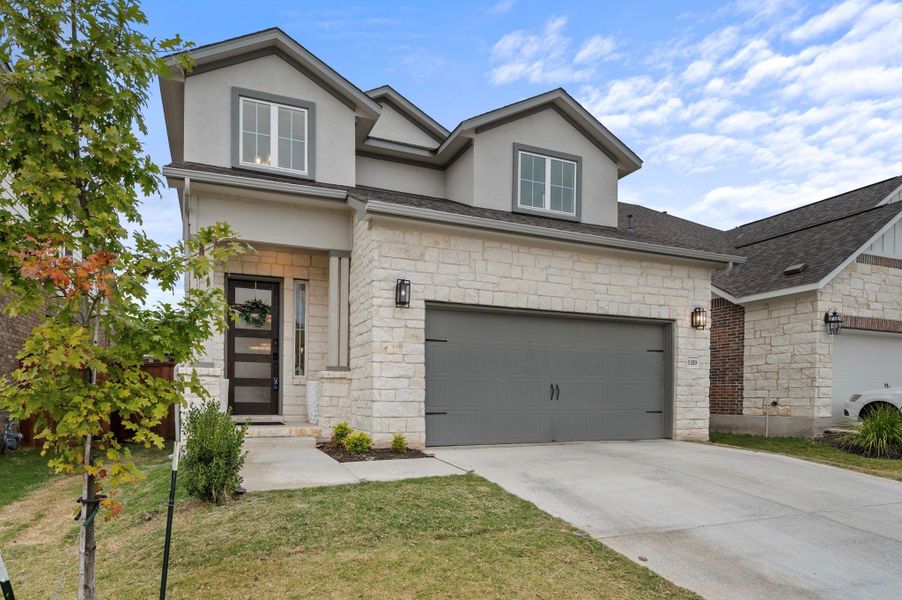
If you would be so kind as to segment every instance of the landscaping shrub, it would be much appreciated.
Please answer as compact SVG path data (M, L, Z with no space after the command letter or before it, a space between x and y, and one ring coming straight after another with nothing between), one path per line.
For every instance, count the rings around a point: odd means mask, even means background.
M208 401L199 406L194 406L188 410L184 429L187 439L187 444L181 464L181 469L186 487L190 494L201 499L219 504L230 498L242 483L240 472L247 454L241 451L247 429L247 424L236 426L232 421L229 414L220 410L219 403Z
M406 452L407 446L407 442L405 436L399 432L394 434L391 444L391 450L396 453L402 453Z
M345 439L353 430L347 422L340 422L333 427L331 442L337 445L343 445Z
M895 458L902 457L902 412L892 406L879 406L863 418L854 432L848 435L846 442L851 449L867 456Z
M346 450L351 453L356 454L362 454L368 452L370 449L372 444L372 440L370 436L364 432L360 431L354 431L354 432L347 434L343 443Z

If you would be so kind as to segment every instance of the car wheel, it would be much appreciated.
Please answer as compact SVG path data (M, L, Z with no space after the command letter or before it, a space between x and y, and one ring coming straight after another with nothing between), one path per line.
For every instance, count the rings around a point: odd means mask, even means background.
M884 402L873 402L864 406L859 412L859 419L863 419L868 417L874 412L882 407L886 407L895 409L896 407L890 403Z

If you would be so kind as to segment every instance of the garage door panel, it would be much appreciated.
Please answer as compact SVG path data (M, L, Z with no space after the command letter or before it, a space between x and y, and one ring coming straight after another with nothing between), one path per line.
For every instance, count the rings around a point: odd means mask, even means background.
M852 330L844 330L833 339L833 418L838 421L843 419L844 404L852 394L874 389L878 389L888 385L892 387L902 386L902 335L859 332Z
M667 333L664 325L553 316L539 314L465 310L429 307L426 315L426 428L428 445L471 444L650 438L668 435L664 401L668 387L665 382ZM559 391L553 400L550 387L553 383Z

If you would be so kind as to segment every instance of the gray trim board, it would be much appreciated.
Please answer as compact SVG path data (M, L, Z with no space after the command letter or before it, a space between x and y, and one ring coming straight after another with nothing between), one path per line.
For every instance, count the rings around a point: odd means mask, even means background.
M564 220L581 221L581 199L583 170L582 157L552 150L522 144L514 142L513 147L512 192L512 212L516 212ZM551 210L542 210L521 206L519 202L519 190L520 186L519 169L519 155L521 151L576 163L575 199L575 214L571 215L563 212L558 213Z
M315 180L316 154L316 110L314 102L232 86L231 91L231 153L232 167L258 171L266 173L275 173L304 180ZM300 174L287 170L249 165L241 163L239 154L240 142L240 98L256 99L292 107L303 109L307 111L307 127L305 143L307 148L307 174ZM271 137L276 137L279 132L271 132Z
M235 187L288 193L327 199L344 201L348 195L346 190L277 181L271 181L263 179L236 175L213 173L203 171L170 167L164 167L162 171L164 177L176 179L184 179L189 178L193 181Z
M419 167L442 171L446 170L448 166L439 164L421 161L415 159L390 155L381 154L358 149L355 154L360 157L369 158Z

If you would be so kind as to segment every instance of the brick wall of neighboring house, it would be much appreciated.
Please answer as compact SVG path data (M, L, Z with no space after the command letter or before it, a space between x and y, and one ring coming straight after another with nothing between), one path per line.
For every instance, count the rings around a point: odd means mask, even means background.
M4 299L0 298L0 376L8 375L17 368L17 361L16 356L21 349L26 338L31 331L39 323L39 316L34 314L12 318L3 313Z
M713 298L711 305L711 355L709 400L711 414L742 415L744 383L744 374L745 309L722 298Z

